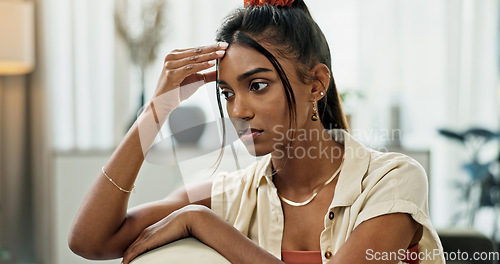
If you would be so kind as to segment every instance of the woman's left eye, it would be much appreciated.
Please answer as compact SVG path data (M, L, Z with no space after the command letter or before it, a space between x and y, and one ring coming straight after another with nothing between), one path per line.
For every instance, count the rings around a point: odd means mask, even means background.
M267 83L261 82L255 82L250 85L250 90L253 91L259 91L267 87L268 85Z

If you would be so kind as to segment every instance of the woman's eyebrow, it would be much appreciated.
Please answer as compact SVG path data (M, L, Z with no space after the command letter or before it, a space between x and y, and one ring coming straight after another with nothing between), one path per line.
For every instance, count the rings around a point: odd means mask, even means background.
M266 68L255 68L238 76L237 80L241 82L242 81L251 76L258 73L265 72L269 72L273 70Z
M265 72L270 72L273 70L266 68L255 68L238 76L237 79L240 82L253 75L258 73ZM216 81L216 82L221 85L229 85L224 80L220 80L220 79Z
M226 85L227 86L228 85L227 82L224 81L219 79L218 81L217 79L216 83L219 85Z

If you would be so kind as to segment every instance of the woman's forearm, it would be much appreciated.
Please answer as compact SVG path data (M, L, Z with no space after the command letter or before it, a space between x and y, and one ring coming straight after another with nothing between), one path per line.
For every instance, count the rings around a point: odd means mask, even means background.
M205 74L198 73L211 68L215 65L215 60L223 57L228 46L228 43L217 43L212 45L173 51L165 57L163 68L152 101L139 117L115 151L86 196L75 219L69 238L69 246L76 253L87 258L98 259L104 259L122 256L124 252L145 228L159 221L172 212L187 204L183 192L175 194L182 198L171 199L166 205L164 201L141 206L135 209L127 217L127 209L129 197L138 173L146 155L169 114L179 105L181 100L188 99L203 83L216 80L216 71Z
M223 219L217 216L212 210L208 209L195 212L190 215L189 222L190 233L195 237L204 243L217 251L232 263L244 264L263 263L283 263L283 262L264 249L260 247Z
M86 196L75 219L69 238L69 246L76 253L85 257L95 259L119 257L137 235L133 233L117 235L124 224L126 219L128 202L130 194L119 189L101 172ZM158 132L157 125L152 109L149 105L133 125L104 167L106 174L119 186L125 190L132 190L138 173L143 163L145 154L153 142ZM164 122L169 113L165 107L157 103L163 109L155 116L161 115L157 120Z

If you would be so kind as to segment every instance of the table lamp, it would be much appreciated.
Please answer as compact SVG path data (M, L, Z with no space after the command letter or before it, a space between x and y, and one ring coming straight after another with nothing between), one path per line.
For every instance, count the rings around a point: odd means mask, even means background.
M29 73L33 71L35 58L34 51L34 6L32 1L26 1L0 0L0 75L20 75Z

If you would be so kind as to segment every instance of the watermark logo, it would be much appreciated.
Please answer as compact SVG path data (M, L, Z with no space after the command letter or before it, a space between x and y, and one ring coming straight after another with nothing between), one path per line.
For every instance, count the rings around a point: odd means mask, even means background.
M396 252L382 252L376 251L372 249L366 249L366 260L371 261L436 261L444 259L446 261L470 261L474 264L474 261L496 261L500 260L499 252L468 252L459 250L450 252L444 252L438 249L429 250L425 249L421 251L416 252L412 252L404 249L401 249Z

